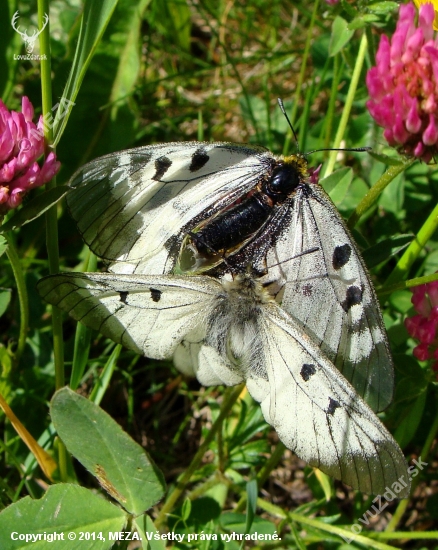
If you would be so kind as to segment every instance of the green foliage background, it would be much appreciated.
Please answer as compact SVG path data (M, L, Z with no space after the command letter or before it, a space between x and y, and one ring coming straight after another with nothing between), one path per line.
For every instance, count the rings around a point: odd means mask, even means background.
M377 286L396 365L396 390L394 402L382 418L409 457L420 457L429 464L416 479L410 501L391 502L352 543L374 548L406 547L430 548L436 544L438 511L435 438L437 427L436 378L428 363L419 363L412 355L413 343L403 325L405 317L413 314L409 291L402 282L438 271L435 209L438 193L438 174L434 166L404 163L386 145L366 108L365 73L373 64L380 34L394 32L398 3L340 2L334 6L321 2L202 0L152 0L19 2L0 0L0 91L7 108L20 110L21 96L28 95L38 113L47 113L64 96L75 103L68 117L58 118L48 134L63 165L56 182L64 185L77 167L100 155L130 147L161 142L199 139L259 143L278 153L293 152L295 146L275 99L281 96L297 130L301 151L340 145L346 147L372 146L374 151L391 158L355 153L339 155L326 188L347 220L391 163L400 167L399 173L368 207L353 230ZM134 528L143 533L154 529L146 510L161 529L182 533L277 532L283 540L255 545L266 548L348 548L341 536L351 537L351 527L372 505L372 498L367 499L337 482L315 474L282 446L263 420L259 407L240 389L202 388L197 382L181 378L171 364L138 357L96 334L89 334L66 318L62 335L55 317L55 346L47 308L35 291L36 281L51 270L85 270L94 264L62 202L45 215L6 234L10 252L0 257L0 361L2 369L0 391L22 423L60 465L58 476L63 483L46 492L46 482L32 454L5 418L2 442L0 538L2 548L16 548L8 536L14 503L31 516L57 498L65 498L78 531L98 531L99 517L107 529ZM121 479L132 475L123 460L108 466L109 482L81 456L81 439L91 445L95 439L89 420L94 414L104 425L100 463L105 465L115 447L116 428L96 405L100 404L154 460L146 469L154 484L154 497L145 499ZM50 63L16 60L14 54L25 53L20 36L11 29L10 20L18 9L22 28L38 27L37 14L50 13L49 58ZM74 486L110 494L122 508L96 505L96 516L83 517L76 511L85 498ZM179 548L239 548L240 542L187 540L173 545ZM49 400L65 382L88 398L91 408L68 393L59 394L49 417ZM407 264L403 259L404 247L426 233L427 237ZM329 152L310 155L311 166L324 162L322 173L328 175ZM112 542L97 540L84 542L84 548L111 548ZM77 458L73 460L54 436L54 423L69 451ZM23 289L27 290L27 319L23 314ZM119 498L122 488L134 496L128 501ZM352 79L362 58L357 87ZM163 472L168 492L163 496L163 482L159 470ZM29 524L28 529L56 528ZM68 548L57 541L51 548ZM343 128L340 115L349 115ZM72 407L78 407L78 417L72 415ZM138 459L138 447L130 448ZM2 240L0 254L7 248ZM62 365L64 343L65 374Z

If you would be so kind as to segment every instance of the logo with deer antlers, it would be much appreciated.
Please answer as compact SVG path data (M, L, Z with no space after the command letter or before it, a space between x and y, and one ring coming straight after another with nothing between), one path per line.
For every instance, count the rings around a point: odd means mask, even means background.
M19 11L17 10L14 14L11 23L12 27L22 38L25 44L26 53L30 54L33 52L36 41L38 37L47 25L49 20L48 14L44 14L44 19L43 26L39 31L35 30L31 36L28 36L26 30L25 32L19 31L20 27L16 25L17 21L19 17Z

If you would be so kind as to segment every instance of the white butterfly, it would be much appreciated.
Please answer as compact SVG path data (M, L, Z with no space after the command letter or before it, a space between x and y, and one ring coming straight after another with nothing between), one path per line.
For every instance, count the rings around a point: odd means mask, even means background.
M311 465L365 493L382 495L389 486L401 497L408 497L410 484L403 454L395 441L377 417L309 336L303 333L302 326L283 310L258 280L247 274L217 279L205 276L161 276L84 273L48 276L38 283L38 290L44 299L68 312L76 319L131 349L152 358L161 359L173 357L180 370L196 375L202 385L221 384L233 385L245 380L251 396L260 403L265 420L274 427L283 443Z
M323 189L308 176L305 156L276 157L264 148L226 143L187 142L148 146L112 154L96 159L79 170L71 180L72 191L67 198L69 208L85 241L97 255L114 263L109 270L119 273L145 273L149 274L190 273L208 270L208 274L220 276L232 266L238 273L251 264L263 282L274 282L271 292L302 329L343 374L374 411L384 410L393 398L393 366L385 331L375 292L359 252L341 217Z

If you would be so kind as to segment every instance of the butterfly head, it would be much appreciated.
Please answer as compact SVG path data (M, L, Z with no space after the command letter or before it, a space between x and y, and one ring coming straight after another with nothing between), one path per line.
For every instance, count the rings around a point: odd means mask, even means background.
M308 165L307 160L304 155L300 154L295 155L289 155L278 161L278 162L272 173L269 183L269 188L272 193L288 195L296 189L298 185L307 179L308 175Z

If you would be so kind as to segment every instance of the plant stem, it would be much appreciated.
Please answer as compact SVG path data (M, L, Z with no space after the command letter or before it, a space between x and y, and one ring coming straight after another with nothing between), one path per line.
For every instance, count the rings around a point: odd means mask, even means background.
M403 164L395 166L390 166L366 194L357 206L351 215L347 223L348 227L351 229L355 226L359 219L367 210L373 206L377 199L383 191L398 175L404 171L414 163L415 159L411 158L403 159Z
M41 76L42 98L42 105L44 121L44 132L46 140L46 154L53 137L52 125L50 122L49 124L52 105L51 72L50 37L50 22L48 22L45 28L39 37L39 41L41 57ZM49 4L48 0L38 0L38 24L41 28L44 24L44 16L49 14Z
M345 132L358 84L364 61L368 43L365 31L362 36L356 61L344 107L339 125L334 142L333 148L339 148ZM329 160L323 176L328 177L333 171L338 151L332 151L329 156Z
M392 272L384 284L385 287L395 283L405 278L407 275L410 268L419 255L421 251L435 232L438 226L438 205L436 205L426 221L418 232L416 237L405 251Z
M49 122L52 118L51 58L50 45L50 21L39 36L40 52L42 57L41 62L41 82L43 119L48 122L44 124L45 146L45 153L46 157L52 150L50 145L53 141L53 125ZM61 312L57 307L52 307L52 323L54 350L55 374L55 386L57 390L65 385L62 320ZM54 205L46 214L46 239L48 255L49 269L51 274L59 272L58 228L57 223L57 209ZM60 440L59 449L59 458L60 478L65 481L67 477L67 464L66 449ZM38 22L40 29L44 23L44 16L49 14L49 0L38 0ZM46 185L49 189L56 186L56 178L54 178Z
M40 36L41 66L42 106L44 120L50 120L52 105L50 39L50 24L49 22ZM61 310L53 306L52 320L54 344L55 370L55 380L57 390L65 385L64 377L63 343ZM57 211L55 205L46 214L46 236L49 266L49 270L51 274L59 272L58 228L57 223ZM39 26L43 26L43 20L44 16L49 10L48 0L38 0L38 16ZM45 154L48 155L51 150L50 145L53 140L53 132L51 124L45 124L44 129L46 146L45 147ZM47 188L51 188L56 186L56 178L54 178L47 184Z
M6 238L8 245L6 252L13 271L16 283L19 301L20 311L20 325L18 343L17 348L14 354L14 360L15 364L18 364L25 347L29 323L29 312L28 295L23 270L15 245L11 236L6 233L3 235Z
M336 101L338 89L339 84L342 73L340 69L340 55L339 53L334 56L333 65L333 77L332 84L327 112L327 123L325 131L324 148L329 149L332 141L332 131L335 108Z
M88 361L92 330L81 323L77 323L76 328L72 365L70 379L70 386L74 391L78 388L86 367ZM83 271L90 272L96 271L97 263L97 257L89 250L84 266Z
M433 274L403 281L385 287L376 291L379 297L383 295L390 294L398 290L403 290L431 282L438 280L438 273L433 273Z
M156 527L159 528L163 523L184 491L186 486L189 482L191 477L200 464L204 455L217 432L221 427L224 420L228 415L232 407L238 398L244 386L241 384L235 387L227 389L224 395L220 414L212 426L203 442L196 453L191 463L182 475L178 479L175 487L168 497L159 514L155 522Z

